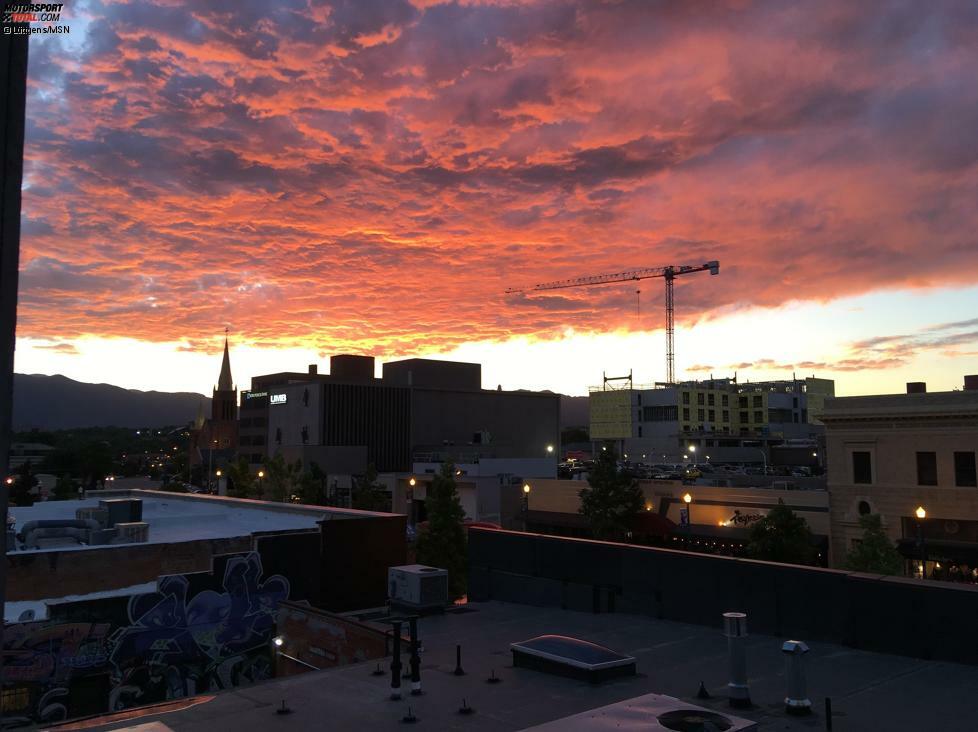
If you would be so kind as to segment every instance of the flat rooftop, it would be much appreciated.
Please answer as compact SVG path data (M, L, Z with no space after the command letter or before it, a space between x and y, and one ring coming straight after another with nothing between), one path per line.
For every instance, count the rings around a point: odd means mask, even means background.
M106 491L90 491L85 500L43 501L28 507L11 507L8 513L16 519L16 531L20 531L26 522L36 520L75 519L78 508L98 508L100 499L137 498L142 500L142 521L149 524L148 543L170 543L244 536L258 532L315 529L320 521L332 515L353 516L362 512L220 497L138 490L126 491ZM44 551L65 551L109 548L125 544L94 546L65 544L46 549L17 549L16 554Z
M761 730L824 730L824 698L832 697L834 731L911 730L973 731L978 725L978 704L972 692L978 683L978 667L877 654L831 644L811 643L806 659L808 690L816 714L807 718L788 717L782 709L785 690L782 638L752 634L746 639L752 709L731 710L726 700L726 639L719 628L710 628L623 614L592 614L493 602L469 604L459 612L421 619L423 697L410 697L410 680L402 681L403 701L389 701L390 674L372 677L376 662L314 672L198 698L186 708L132 718L103 719L65 726L74 729L210 732L230 728L237 732L320 729L404 730L401 720L411 707L422 730L520 730L649 693L665 694L721 713L757 721ZM549 633L580 637L637 658L638 675L596 685L512 666L510 643ZM462 644L464 676L454 676L456 643ZM694 698L702 680L713 698L704 700ZM466 717L457 713L463 698L476 712ZM284 700L292 714L275 714ZM502 683L485 683L492 670Z

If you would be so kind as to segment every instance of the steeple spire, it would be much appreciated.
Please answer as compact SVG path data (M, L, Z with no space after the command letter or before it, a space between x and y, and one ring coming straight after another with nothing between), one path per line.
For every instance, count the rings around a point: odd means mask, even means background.
M228 330L226 327L225 332L225 341L223 359L217 389L220 391L232 391L234 388L231 374L228 341Z

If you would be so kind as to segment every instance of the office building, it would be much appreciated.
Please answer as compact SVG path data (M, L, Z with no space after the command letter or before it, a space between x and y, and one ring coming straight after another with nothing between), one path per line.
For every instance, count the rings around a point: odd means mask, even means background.
M907 394L848 397L827 400L822 418L825 424L828 456L828 484L831 496L832 565L843 566L846 554L864 535L858 520L865 514L879 514L885 531L907 559L908 573L920 574L920 558L926 557L926 576L949 579L950 568L956 565L959 579L978 566L978 481L976 477L976 452L978 448L978 377L968 376L962 391L928 393L918 384L908 384Z
M383 364L381 378L374 377L375 365L373 357L340 355L331 358L329 375L319 374L315 365L305 373L288 372L254 377L251 390L242 393L240 425L240 454L246 455L254 468L278 452L289 460L300 459L307 465L314 462L330 474L361 474L369 463L381 472L409 472L415 462L474 462L482 458L524 458L548 456L547 447L559 443L559 395L525 391L483 390L480 365L427 359L411 359Z

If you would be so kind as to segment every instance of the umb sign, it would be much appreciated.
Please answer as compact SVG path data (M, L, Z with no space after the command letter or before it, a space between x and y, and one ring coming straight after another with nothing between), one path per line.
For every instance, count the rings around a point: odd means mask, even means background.
M270 395L269 400L270 404L285 404L287 401L287 395L283 393L281 394L274 394Z

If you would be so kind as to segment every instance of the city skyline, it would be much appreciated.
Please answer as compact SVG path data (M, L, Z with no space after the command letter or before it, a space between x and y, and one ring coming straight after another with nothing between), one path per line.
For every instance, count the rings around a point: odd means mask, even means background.
M806 374L835 378L842 394L900 391L904 381L926 380L937 390L960 386L962 374L978 372L978 264L974 241L978 168L972 137L978 93L972 82L978 21L967 6L730 3L705 7L586 2L514 4L389 2L319 8L296 2L270 10L200 3L192 10L98 1L71 7L72 35L32 40L27 113L17 370L144 388L208 392L224 326L231 327L239 388L258 372L299 369L339 352L369 353L383 359L429 355L484 363L484 385L581 393L606 373L634 370L636 382L664 379L662 282L506 297L505 287L631 268L721 260L721 276L677 282L677 372L680 378L738 375L756 379Z

